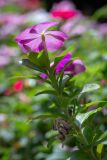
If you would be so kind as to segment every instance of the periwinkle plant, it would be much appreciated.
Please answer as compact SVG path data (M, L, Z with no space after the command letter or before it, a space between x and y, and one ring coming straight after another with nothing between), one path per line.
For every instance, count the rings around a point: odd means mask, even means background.
M75 143L74 146L77 146L77 150L71 153L70 160L101 160L104 154L102 154L103 144L107 136L107 132L103 133L99 128L95 126L93 122L93 118L97 113L101 111L101 107L88 111L87 112L88 107L97 102L93 102L86 104L81 104L81 98L83 94L99 88L99 85L95 84L91 84L87 85L82 89L75 86L75 81L72 79L79 74L86 71L86 68L83 62L79 59L72 58L71 50L72 52L72 47L64 51L59 54L51 61L49 56L48 51L54 51L60 49L64 46L64 41L67 40L67 35L61 31L55 30L51 30L50 28L59 24L56 22L45 22L40 24L32 26L21 33L16 37L16 41L23 51L26 55L27 59L22 59L22 64L28 67L37 71L37 75L36 78L45 82L49 84L49 88L38 93L35 95L45 94L49 94L53 97L52 102L54 106L51 112L51 109L49 113L40 117L50 118L54 118L54 130L56 130L58 134L59 139L65 143L68 138L75 139Z

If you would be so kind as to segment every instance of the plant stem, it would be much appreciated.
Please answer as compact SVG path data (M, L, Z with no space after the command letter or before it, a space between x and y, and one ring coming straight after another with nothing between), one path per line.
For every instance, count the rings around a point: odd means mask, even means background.
M50 68L50 62L48 54L48 51L46 46L45 37L43 33L42 35L42 41L45 53L45 54L47 61L48 67L48 71Z
M90 152L94 160L98 160L97 159L93 151L93 147L91 147Z
M49 79L50 77L51 83L53 87L56 91L58 93L58 97L57 95L60 105L62 105L62 97L61 99L62 95L62 93L60 96L59 91L59 89L58 84L56 78L50 71L50 62L48 54L47 46L46 45L44 33L42 35L42 41L45 53L47 61L48 66L47 70L48 68Z

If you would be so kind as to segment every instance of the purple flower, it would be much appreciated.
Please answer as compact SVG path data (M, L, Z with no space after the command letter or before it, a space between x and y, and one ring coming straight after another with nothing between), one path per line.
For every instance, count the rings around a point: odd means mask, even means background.
M71 60L71 54L69 53L65 55L62 59L61 61L60 59L60 61L55 68L55 70L56 74L60 73L63 69L66 64Z
M55 74L60 74L60 73L64 68L64 66L65 68L64 73L64 75L71 74L74 76L79 74L85 71L86 69L85 65L84 64L81 60L77 59L78 60L71 61L72 55L69 53L67 53L59 62L56 66L55 69ZM49 77L45 74L43 72L40 76L41 78L46 79ZM55 65L53 64L51 67L52 67ZM69 65L67 66L65 67L66 64L67 65L67 64ZM68 64L69 63L70 61L70 64Z
M78 59L73 61L69 64L68 65L65 69L64 72L64 74L72 74L74 76L80 73L85 71L86 67L85 69L85 66L81 60ZM71 58L72 58L70 53L66 54L62 59L61 61L60 59L60 61L55 68L55 73L58 74L60 73L68 62L70 62Z
M72 62L71 63L65 70L64 73L67 74L72 74L74 76L79 74L85 71L86 69L86 68L82 61L78 59L76 60L75 60Z
M23 51L24 53L25 51L25 53L29 51L30 48L31 50L31 51L35 52L39 52L43 50L44 49L42 37L44 36L45 37L45 41L47 49L51 51L56 50L62 47L64 43L64 42L67 38L66 34L60 31L52 30L47 31L49 28L55 26L59 24L56 22L43 22L45 23L38 24L26 29L26 30L22 32L16 37L16 41L19 45Z
M47 79L48 78L47 74L43 73L41 73L40 76L42 79Z

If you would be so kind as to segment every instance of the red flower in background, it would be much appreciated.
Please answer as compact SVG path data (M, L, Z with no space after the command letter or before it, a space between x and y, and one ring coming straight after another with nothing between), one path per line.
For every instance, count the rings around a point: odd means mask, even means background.
M13 91L16 92L20 92L23 88L23 81L21 80L16 81L13 85Z
M66 11L52 11L51 13L53 17L58 18L67 19L72 18L76 16L78 12L76 10L72 10L68 11L64 10Z
M53 17L57 18L61 18L66 20L72 18L73 18L78 15L79 12L77 11L72 3L68 1L63 1L59 3L57 3L55 4L52 9L51 14Z

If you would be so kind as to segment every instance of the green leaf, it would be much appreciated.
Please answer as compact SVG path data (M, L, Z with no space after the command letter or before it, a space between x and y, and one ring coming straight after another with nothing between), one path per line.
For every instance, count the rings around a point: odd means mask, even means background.
M105 133L101 133L103 134L98 138L97 143L98 144L104 142L106 139L107 141L107 131L103 132Z
M93 84L87 84L85 85L80 93L80 94L88 92L91 92L100 88L100 85L92 83Z
M45 91L41 91L35 94L35 96L41 95L42 94L46 94L57 95L57 94L55 90L43 90Z
M102 7L96 11L92 17L92 18L97 20L101 18L107 18L107 5L106 5Z
M107 103L107 101L95 101L93 102L87 103L85 106L85 108L87 108L93 105L101 103Z
M86 125L82 130L82 132L88 144L91 144L93 141L94 134L95 134L93 129L91 125L89 124L90 125Z
M45 73L46 73L46 70L35 64L29 61L31 60L28 59L22 59L22 65L28 66L27 67L32 69L38 71Z
M31 62L37 65L38 65L38 63L37 58L39 54L37 53L31 53L33 52L29 53L28 58Z
M51 130L47 132L45 136L48 140L49 139L55 137L59 134L58 131L52 130Z
M97 148L96 150L98 154L101 154L102 152L103 146L105 145L101 144L99 144L98 143Z
M59 115L50 113L46 113L44 114L40 114L35 117L32 117L31 120L40 119L55 118Z
M29 53L29 56L28 57L31 62L37 65L42 68L43 67L47 67L49 62L48 61L48 60L44 52L44 51L40 52L38 55L38 53L34 54L36 53Z
M77 151L75 151L71 153L71 155L70 160L91 160L93 159L89 158L89 155L88 155L84 152L81 150Z
M76 119L76 120L79 125L79 126L83 126L86 121L87 121L89 117L95 114L100 111L101 111L102 108L100 108L90 111L86 112L88 113L81 113L77 114Z

